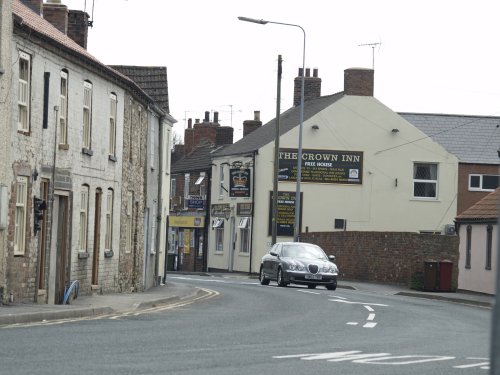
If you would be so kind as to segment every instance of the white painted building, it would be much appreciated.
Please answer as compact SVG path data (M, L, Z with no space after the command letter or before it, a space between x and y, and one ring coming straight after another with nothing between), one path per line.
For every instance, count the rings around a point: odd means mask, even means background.
M331 96L319 96L320 81L315 70L313 78L306 72L304 117L302 137L303 155L301 193L302 208L300 232L310 232L340 230L359 231L399 231L444 233L446 225L452 224L456 213L458 159L373 96L373 69L347 69L345 73L344 91ZM212 174L212 228L210 232L208 268L247 272L258 272L261 258L271 246L271 193L273 189L273 172L275 119L249 134L238 142L214 154ZM278 241L293 240L297 147L299 136L299 108L296 94L295 106L280 115L280 147L278 198ZM239 170L245 171L250 184L245 195L233 190L235 178L240 178ZM295 79L295 93L300 92L300 79Z

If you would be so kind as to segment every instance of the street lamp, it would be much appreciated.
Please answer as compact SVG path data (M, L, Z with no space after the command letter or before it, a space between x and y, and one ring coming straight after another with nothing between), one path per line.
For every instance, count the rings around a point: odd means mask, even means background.
M269 23L274 24L297 27L301 29L303 33L303 46L302 67L301 86L300 109L300 118L299 131L298 146L297 169L295 211L294 234L294 242L299 242L301 207L301 198L300 194L301 190L300 183L301 185L302 155L302 135L303 129L304 107L305 68L305 58L306 36L305 30L300 25L266 20L249 18L241 16L237 18L241 21L250 22L264 25Z

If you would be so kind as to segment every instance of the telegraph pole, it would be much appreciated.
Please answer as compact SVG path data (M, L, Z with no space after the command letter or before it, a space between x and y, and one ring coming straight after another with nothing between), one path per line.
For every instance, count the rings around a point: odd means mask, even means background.
M280 127L280 112L281 90L282 62L282 56L278 54L278 63L277 86L276 114L275 127L274 159L273 178L272 214L272 245L276 244L277 230L278 201L278 184L279 162L279 149Z

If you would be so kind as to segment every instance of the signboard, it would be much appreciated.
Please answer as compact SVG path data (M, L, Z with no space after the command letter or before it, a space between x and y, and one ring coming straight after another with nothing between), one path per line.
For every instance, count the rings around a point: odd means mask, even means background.
M204 227L204 217L184 216L169 216L169 226L172 227Z
M302 153L301 176L301 182L339 184L362 184L363 166L363 152L357 151L316 150L305 149ZM297 181L297 163L298 153L296 149L280 148L279 155L279 181Z
M199 209L197 208L203 209L204 207L204 200L202 196L190 195L189 194L187 202L188 208L192 208Z
M243 169L238 168L234 169L230 169L230 174L229 195L231 197L250 197L250 169Z
M252 214L253 204L251 203L237 203L237 215L240 216L251 216Z
M295 200L296 192L286 192L278 191L277 212L277 236L281 236L294 237L295 212ZM270 192L269 207L269 228L268 235L272 235L272 217L273 209L272 211L273 191ZM302 221L302 216L299 219L299 234ZM303 201L303 195L301 192L301 207L303 207L302 203ZM300 211L302 215L302 209Z

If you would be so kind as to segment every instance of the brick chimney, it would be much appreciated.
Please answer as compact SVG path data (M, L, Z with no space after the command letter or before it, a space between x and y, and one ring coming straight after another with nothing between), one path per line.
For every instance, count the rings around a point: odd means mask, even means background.
M212 123L210 120L210 112L206 110L205 115L202 123L196 118L194 126L192 123L192 119L188 119L188 127L185 131L184 138L184 149L185 155L189 155L203 140L206 140L213 144L218 146L220 145L233 144L233 139L234 129L229 126L220 126L219 121L218 112L214 112L214 118Z
M42 14L43 0L21 0L21 3L28 7L29 8L38 15L41 16Z
M317 98L321 96L321 80L318 76L318 68L313 69L313 77L310 76L310 69L306 68L304 79L304 101ZM298 76L294 80L294 93L293 106L296 106L300 105L301 99L301 89L302 83L303 69L299 68Z
M351 68L344 71L344 95L363 96L373 96L374 90L374 69L355 68Z
M89 15L85 12L77 10L69 10L68 15L68 20L67 35L78 44L85 49L87 49L88 30L89 24Z
M245 120L243 123L243 137L244 137L252 132L258 128L262 126L262 122L260 119L260 111L254 111L254 119L252 120Z
M61 4L61 0L47 0L47 2L43 4L43 18L49 22L54 26L60 31L65 34L67 34L68 24L68 9L66 5Z

